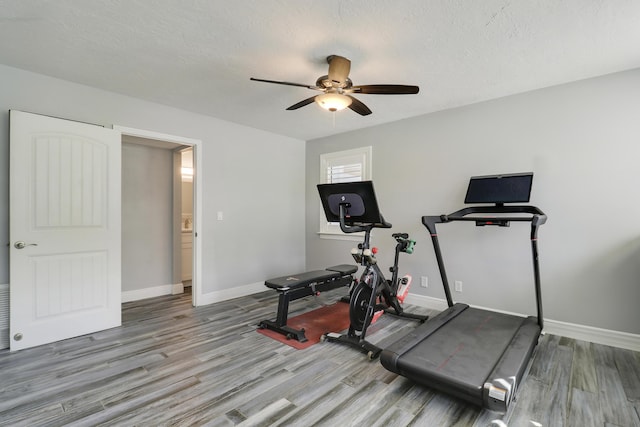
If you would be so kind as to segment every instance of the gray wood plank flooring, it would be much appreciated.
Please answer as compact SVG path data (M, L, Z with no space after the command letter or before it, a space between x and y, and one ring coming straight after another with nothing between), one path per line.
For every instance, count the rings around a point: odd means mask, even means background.
M640 353L549 335L543 337L535 352L528 375L508 413L500 414L476 408L386 371L378 362L368 362L365 356L348 347L323 342L300 352L255 332L258 321L275 317L278 296L270 291L204 307L192 308L190 295L167 296L123 304L123 326L109 330L14 353L0 350L0 426L200 426L555 426L619 426L640 427ZM417 323L384 315L370 330L369 340L382 346L415 327ZM345 292L338 290L294 302L291 306L291 316L337 301ZM427 309L408 306L409 311L427 314Z

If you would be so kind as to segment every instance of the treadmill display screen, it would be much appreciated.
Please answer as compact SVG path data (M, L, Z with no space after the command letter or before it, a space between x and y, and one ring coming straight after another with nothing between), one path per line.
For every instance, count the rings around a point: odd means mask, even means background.
M529 202L530 195L533 177L533 172L524 173L471 177L467 191L464 203L468 204L475 203L493 203L497 204L510 203L524 203Z

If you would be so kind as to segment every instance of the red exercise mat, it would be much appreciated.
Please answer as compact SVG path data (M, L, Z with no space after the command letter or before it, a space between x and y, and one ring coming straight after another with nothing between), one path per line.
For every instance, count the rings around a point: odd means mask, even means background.
M257 329L258 332L266 336L297 349L305 349L319 342L322 335L327 332L340 332L348 328L350 323L349 316L349 304L344 302L338 302L331 305L322 307L312 311L288 319L287 326L296 329L300 329L304 328L307 341L302 343L294 339L287 339L283 334L267 329Z

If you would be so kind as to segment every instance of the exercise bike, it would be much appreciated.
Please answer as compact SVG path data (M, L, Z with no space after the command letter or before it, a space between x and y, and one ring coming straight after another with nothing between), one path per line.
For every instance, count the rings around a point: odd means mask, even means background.
M400 252L412 254L415 243L406 233L396 233L392 235L396 241L394 265L389 269L392 274L391 280L386 279L377 262L376 256L377 248L370 248L370 233L375 228L391 228L391 224L385 221L378 209L372 182L361 182L334 184L322 184L318 186L326 213L328 208L327 220L331 221L336 216L339 221L341 230L346 233L364 232L364 240L351 253L357 263L365 267L359 280L355 280L350 292L349 305L350 324L347 334L327 333L322 336L323 340L345 344L364 352L371 361L378 357L382 349L366 340L367 328L384 313L425 322L429 316L406 313L401 305L407 294L412 278L408 275L398 278L398 265Z
M401 316L405 313L401 305L406 297L413 278L408 274L398 279L398 266L399 256L401 252L412 254L415 241L410 239L407 233L395 233L391 235L396 241L394 265L388 269L392 274L392 278L387 280L378 266L375 256L379 250L375 247L365 250L365 244L359 244L357 249L352 249L351 254L357 263L366 267L359 280L357 278L351 290L350 302L350 321L355 330L363 331L369 318L372 325L384 312ZM375 306L371 307L370 302L375 289L379 293ZM372 316L370 310L374 310Z

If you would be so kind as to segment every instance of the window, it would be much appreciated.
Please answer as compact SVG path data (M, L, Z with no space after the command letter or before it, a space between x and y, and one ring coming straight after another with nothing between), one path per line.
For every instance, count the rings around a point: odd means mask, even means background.
M371 167L372 149L370 146L355 149L331 153L322 154L320 157L320 183L336 183L371 180ZM339 224L327 222L324 212L320 206L320 221L319 234L323 237L327 237L334 238L338 236L348 237L340 229Z

